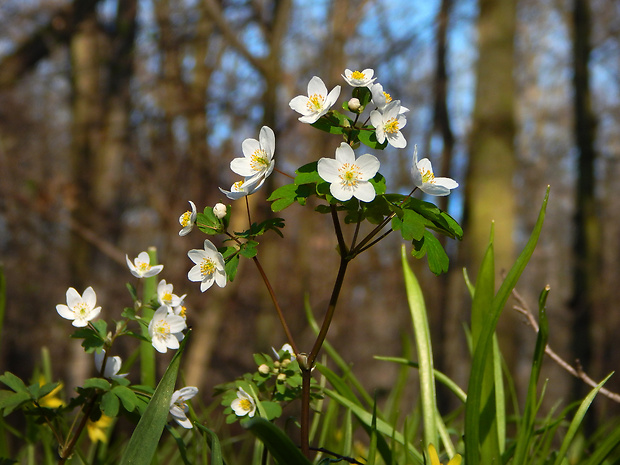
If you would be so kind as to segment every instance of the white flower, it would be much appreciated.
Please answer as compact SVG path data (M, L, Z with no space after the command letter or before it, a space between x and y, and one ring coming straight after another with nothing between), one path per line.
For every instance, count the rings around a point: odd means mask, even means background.
M237 392L237 398L231 402L231 407L235 414L240 417L243 416L248 415L250 418L253 417L256 411L256 405L254 399L246 392L240 387Z
M388 103L392 102L392 98L390 94L384 91L383 86L379 83L374 83L370 88L372 96L372 101L379 111L383 112ZM408 113L409 109L401 105L399 113L400 114Z
M191 422L187 417L187 413L189 408L186 402L198 393L198 387L188 386L173 392L171 399L169 412L177 423L184 428L189 429L194 428Z
M356 159L352 148L343 141L338 149L336 149L335 155L335 159L321 158L318 162L318 173L322 179L330 183L330 192L337 199L341 201L347 201L353 196L362 201L369 202L375 198L375 191L373 185L368 181L375 176L380 166L379 160L374 156L370 154L365 154Z
M159 283L157 289L157 294L158 302L162 305L169 307L169 308L176 307L182 304L184 299L186 295L180 297L173 293L173 284L167 284L165 279L162 279Z
M72 325L76 327L86 327L89 321L97 317L101 311L101 307L96 307L96 294L92 287L85 288L82 296L71 286L66 293L67 305L61 304L56 305L56 309L60 316L69 320L73 320Z
M310 81L308 85L308 96L298 96L292 99L289 103L290 108L303 115L297 119L302 122L311 124L314 123L330 109L336 101L340 95L341 87L339 86L334 87L328 94L327 89L323 81L315 75Z
M224 287L227 283L224 258L212 242L207 239L204 242L204 250L198 249L193 249L188 252L188 256L196 265L189 270L188 279L194 282L201 282L200 290L203 292L210 288L214 282L220 287Z
M227 191L221 188L219 188L221 192L225 194L228 198L232 200L236 200L246 196L252 194L258 190L264 183L266 177L258 176L249 177L239 181L235 182L231 187L230 191Z
M294 352L294 351L291 345L287 343L286 343L281 347L280 351L287 352L288 352L290 356L290 360L292 361L296 359ZM277 351L272 346L272 350L277 360L280 360L279 351Z
M425 158L419 161L417 159L417 144L414 149L414 151L411 172L415 186L419 188L426 194L438 196L446 196L450 194L450 190L458 187L458 183L451 178L443 177L435 177L433 172L431 163L429 159Z
M348 84L354 87L367 87L373 83L377 78L373 78L374 70L370 69L365 69L362 71L352 71L348 69L345 69L345 73L342 76Z
M123 378L129 375L128 373L122 374L117 374L120 370L122 363L122 359L118 356L111 357L107 356L105 364L105 368L103 372L103 378L114 379ZM94 352L94 359L95 365L97 372L101 374L102 368L102 364L106 354L106 351L102 349L101 352Z
M184 319L178 315L170 314L166 306L161 306L154 314L152 319L148 327L149 334L154 348L161 353L166 353L168 348L175 349L179 349L179 343L184 337L182 331L187 327Z
M184 319L186 319L186 314L187 308L181 303L182 304L171 309L169 306L168 310L169 314L180 316Z
M387 137L387 142L394 147L399 148L404 148L407 143L400 130L406 125L406 118L401 113L400 100L393 100L385 106L383 111L373 110L370 114L370 120L376 131L376 137L379 143L383 143Z
M193 228L196 221L197 213L195 204L191 201L188 201L191 207L191 211L187 211L182 214L179 218L179 222L183 228L179 231L179 235L182 236L189 234Z
M162 265L150 266L150 258L147 252L143 251L135 258L133 264L126 254L126 261L129 268L131 272L135 277L142 278L146 278L154 276L160 273L164 266Z
M216 203L216 204L213 208L213 212L217 219L222 219L226 216L227 212L227 208L224 204L220 203Z
M236 158L231 161L230 167L233 172L246 178L259 177L267 178L273 171L275 164L273 157L275 150L275 136L273 130L267 126L263 126L260 131L258 140L250 138L245 139L242 144L242 151L245 157Z

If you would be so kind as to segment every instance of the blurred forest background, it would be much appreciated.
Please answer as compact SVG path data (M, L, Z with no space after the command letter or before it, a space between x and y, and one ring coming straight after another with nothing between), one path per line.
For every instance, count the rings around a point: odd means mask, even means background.
M384 89L410 109L404 130L408 149L378 153L390 190L406 193L412 188L409 172L414 143L432 160L438 175L454 177L461 185L449 198L434 199L464 225L464 242L447 241L452 270L440 278L429 273L424 259L415 265L427 298L438 368L465 386L469 358L462 324L468 320L469 300L461 271L464 266L474 280L494 219L497 273L510 266L531 231L548 183L552 189L541 241L517 288L533 311L542 288L549 283L550 345L573 366L576 358L595 380L620 367L620 352L615 340L620 329L620 80L620 3L612 0L311 0L3 0L0 4L0 258L8 285L7 306L1 343L0 366L28 379L45 344L53 354L55 376L71 387L93 372L92 361L69 336L73 328L56 314L55 304L64 303L66 288L94 286L104 319L116 318L131 301L124 284L135 281L124 262L153 244L165 268L160 276L173 283L177 294L187 293L188 321L195 331L184 360L185 383L201 387L208 402L212 385L233 379L253 367L252 353L280 347L285 341L268 296L253 267L244 262L233 284L201 294L197 284L187 281L188 249L201 248L204 236L197 231L180 238L178 219L192 199L200 209L226 200L217 187L228 188L235 179L227 165L241 154L241 140L256 137L262 124L276 130L276 167L286 172L322 156L332 157L339 140L300 123L287 102L302 93L313 74L348 93L342 70L373 68ZM413 341L401 274L399 239L392 237L352 262L329 338L369 387L385 394L395 382L396 366L371 359L373 355L401 355ZM314 341L302 309L306 292L318 319L323 315L338 265L330 219L294 205L285 212L285 238L265 237L258 252L303 349ZM518 313L508 307L500 323L500 342L518 385L528 379L535 334ZM550 406L586 388L549 359L543 375L550 379L547 397ZM267 186L251 197L254 221L271 214L265 197L288 180L275 172ZM236 229L245 228L243 201L234 204ZM597 412L619 411L609 400L597 399ZM118 351L126 357L135 345L130 341ZM618 374L607 385L620 392Z

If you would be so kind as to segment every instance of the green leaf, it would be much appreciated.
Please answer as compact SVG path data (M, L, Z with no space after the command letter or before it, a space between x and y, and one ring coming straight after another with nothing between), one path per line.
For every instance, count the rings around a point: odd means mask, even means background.
M378 173L372 178L369 181L373 186L375 190L376 195L381 195L385 194L386 190L386 180L382 174Z
M208 235L215 235L223 232L223 227L220 221L213 212L213 207L209 206L205 208L203 213L197 213L196 218L196 225L198 229Z
M176 381L182 353L191 333L191 329L186 335L156 389L147 407L131 437L119 465L150 465L155 453L169 413L170 402Z
M52 383L47 383L40 387L38 390L37 396L34 398L37 400L42 399L40 398L44 397L50 393L60 385L60 382L50 382Z
M388 144L386 139L383 143L379 143L376 138L375 128L371 126L366 126L360 130L358 137L359 141L365 145L373 149L382 150L386 148Z
M129 412L133 411L135 409L138 402L137 396L135 394L131 389L125 386L120 385L114 387L111 392L117 397L119 398L122 403L125 410Z
M90 388L100 389L106 391L110 390L111 386L111 384L106 380L102 378L90 378L86 380L85 379L83 386L83 387L87 389Z
M264 409L266 416L265 418L268 420L272 420L281 416L282 412L282 408L280 404L276 402L268 401L261 401L262 405Z
M312 183L321 182L322 180L318 173L318 163L319 162L315 161L302 166L295 171L297 175L294 180L294 184L299 186L299 185Z
M415 240L419 241L423 238L425 231L426 220L418 213L412 210L407 209L402 211L402 218L395 216L392 220L392 230L401 230L401 234L404 240L409 241Z
M225 265L225 270L228 280L232 282L234 279L236 275L237 270L239 261L239 254L234 254L231 258L226 260Z
M113 391L107 391L102 397L100 407L102 412L106 415L110 417L116 417L118 414L120 404L119 399L114 393Z
M77 339L83 339L81 344L87 352L91 352L99 348L103 348L104 344L104 340L98 332L94 330L89 327L85 327L77 330L69 337Z
M322 117L311 125L319 130L333 134L343 134L343 129L340 125L340 120L336 117L332 117L333 114L337 112L332 111Z
M22 391L14 393L7 391L0 391L4 393L11 393L8 395L3 394L0 398L0 408L3 412L3 417L8 415L17 408L23 404L32 400L29 391Z
M412 242L414 247L412 254L415 258L421 258L426 255L430 271L437 275L447 272L449 267L449 259L439 240L429 231L425 230L423 238L419 241L415 240Z
M267 448L278 465L311 465L311 463L285 433L264 418L257 417L252 419L242 422L242 426L252 432Z
M28 392L28 388L22 380L18 377L12 373L7 371L2 375L0 377L0 382L6 385L12 389L16 392Z

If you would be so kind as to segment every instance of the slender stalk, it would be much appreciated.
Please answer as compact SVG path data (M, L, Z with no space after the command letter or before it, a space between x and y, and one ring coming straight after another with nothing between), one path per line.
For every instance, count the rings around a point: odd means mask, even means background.
M311 368L304 366L302 369L302 388L301 411L301 452L308 458L310 458L309 433L310 421L310 396L311 374Z
M253 260L265 284L270 295L275 308L284 331L287 339L296 355L300 354L295 343L294 339L286 321L282 310L277 300L275 293L267 276L260 262L256 256L253 259Z
M60 454L60 458L57 465L63 465L72 454L74 448L86 424L95 405L98 394L95 394L83 410L82 418L74 434L66 445L62 447L62 450Z

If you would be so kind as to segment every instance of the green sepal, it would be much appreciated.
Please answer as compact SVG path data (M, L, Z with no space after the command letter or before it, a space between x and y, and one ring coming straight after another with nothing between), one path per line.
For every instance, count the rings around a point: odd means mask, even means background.
M372 93L368 87L355 87L352 92L352 96L360 101L361 106L366 106L370 101L372 97Z
M439 241L430 231L426 230L422 239L420 240L413 240L414 249L412 251L412 255L416 258L421 258L426 254L429 268L435 275L440 275L440 274L448 271L449 259L443 247Z

